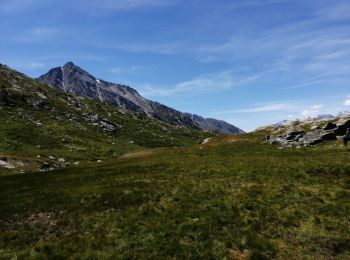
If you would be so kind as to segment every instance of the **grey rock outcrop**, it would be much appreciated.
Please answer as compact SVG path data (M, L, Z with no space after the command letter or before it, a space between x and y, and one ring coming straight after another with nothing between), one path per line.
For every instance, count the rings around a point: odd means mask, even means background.
M224 121L209 118L204 118L199 116L181 112L156 102L147 99L143 97L134 89L128 86L112 83L96 78L87 72L70 62L61 67L52 69L47 73L37 79L55 88L64 90L66 92L79 96L88 97L103 102L107 102L122 109L134 111L170 124L188 128L197 128L205 130L209 130L225 134L244 133L242 130ZM111 127L106 127L111 129Z
M348 128L350 128L350 120L338 120L340 121L326 123L326 125L322 127L317 127L311 126L309 131L304 131L300 130L298 131L294 130L290 130L284 129L287 133L275 135L271 135L267 141L271 144L277 144L285 147L298 146L302 146L315 145L321 143L325 141L329 141L336 140L345 135ZM276 130L278 132L278 126Z

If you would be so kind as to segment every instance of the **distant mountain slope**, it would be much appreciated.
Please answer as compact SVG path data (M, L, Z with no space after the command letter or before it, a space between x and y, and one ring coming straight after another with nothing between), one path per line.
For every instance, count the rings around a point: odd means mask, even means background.
M38 78L42 82L76 95L89 97L99 101L106 102L124 109L142 113L152 118L158 119L164 122L189 128L197 128L215 131L219 133L228 134L243 133L242 130L226 122L214 119L209 119L187 113L183 113L171 108L153 101L144 98L133 88L123 85L112 83L96 78L71 62L69 62L62 67L52 69L47 73Z

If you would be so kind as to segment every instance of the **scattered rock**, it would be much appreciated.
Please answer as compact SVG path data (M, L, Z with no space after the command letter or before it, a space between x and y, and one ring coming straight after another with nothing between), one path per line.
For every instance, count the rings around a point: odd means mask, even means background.
M15 164L20 167L26 166L25 165L23 162L19 161L18 160Z
M43 99L38 97L29 96L31 97L26 97L24 98L25 102L31 106L36 107L42 107L48 103Z
M3 167L9 169L13 169L16 167L10 163L6 160L7 161L3 160L0 160L0 167Z
M41 98L43 99L47 99L47 96L44 94L40 92L35 93Z

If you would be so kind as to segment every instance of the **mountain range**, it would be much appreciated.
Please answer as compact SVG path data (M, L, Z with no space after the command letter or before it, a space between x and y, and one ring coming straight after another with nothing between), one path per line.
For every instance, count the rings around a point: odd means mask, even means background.
M109 82L95 77L76 65L72 62L68 62L62 67L53 68L45 74L39 77L38 80L53 87L78 96L87 97L113 105L123 110L129 110L140 113L148 117L159 120L172 125L176 125L188 128L198 128L204 130L208 130L223 134L231 134L244 133L244 131L224 121L210 118L206 118L193 114L181 112L169 107L142 97L136 90L128 86Z

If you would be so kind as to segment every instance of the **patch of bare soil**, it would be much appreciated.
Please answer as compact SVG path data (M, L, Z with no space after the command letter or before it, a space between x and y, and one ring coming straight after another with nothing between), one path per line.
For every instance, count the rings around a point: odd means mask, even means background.
M148 150L141 150L143 151L139 151L125 154L119 158L123 159L138 158L148 156L154 153L152 152L154 151Z

